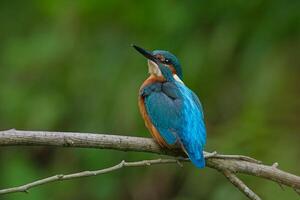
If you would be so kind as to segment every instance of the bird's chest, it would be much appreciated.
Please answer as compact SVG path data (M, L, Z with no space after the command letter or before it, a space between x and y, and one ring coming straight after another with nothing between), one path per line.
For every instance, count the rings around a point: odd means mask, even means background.
M181 100L183 99L182 92L179 88L178 85L185 85L181 82L169 82L164 79L165 78L155 76L151 76L147 79L146 79L140 88L139 95L142 98L146 98L152 94L155 93L159 93L158 97L165 97L173 101L177 100Z
M140 88L139 93L140 95L144 89L148 87L149 88L151 87L152 88L156 86L161 85L164 81L165 83L165 79L163 77L159 77L152 75L148 77L143 83ZM160 88L158 87L157 87L158 89Z

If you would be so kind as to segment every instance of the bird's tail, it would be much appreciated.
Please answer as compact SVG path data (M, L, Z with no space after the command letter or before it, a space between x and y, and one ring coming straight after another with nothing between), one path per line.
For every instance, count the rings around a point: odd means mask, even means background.
M200 168L204 168L205 166L205 159L202 152L200 153L200 157L193 155L189 155L189 157L191 161L196 167Z
M201 147L200 150L198 148L194 149L195 148L189 149L187 150L184 146L183 144L182 147L183 151L187 154L191 161L196 167L200 168L204 168L205 166L205 160L202 149Z

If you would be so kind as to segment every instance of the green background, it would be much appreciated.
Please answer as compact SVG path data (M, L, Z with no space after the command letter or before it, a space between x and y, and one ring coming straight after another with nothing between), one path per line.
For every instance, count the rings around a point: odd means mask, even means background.
M226 154L242 154L251 156L270 164L279 161L279 167L299 175L300 171L300 131L300 1L295 0L207 1L146 1L96 0L62 1L55 0L9 1L0 2L0 130L13 128L31 130L93 132L150 137L138 112L137 97L140 85L147 76L146 60L129 46L132 42L148 49L164 49L173 52L182 62L185 84L198 94L204 106L208 135L207 151L216 151ZM226 199L237 200L246 198L219 173L211 169L198 170L190 164L184 164L183 168L173 165L163 165L139 168L129 168L99 176L49 184L30 190L29 194L11 194L0 198L5 200L96 199L202 199L217 200ZM0 189L22 184L50 175L97 169L111 166L123 160L133 161L160 157L152 154L103 150L73 149L34 147L0 147ZM283 190L275 183L249 176L239 176L264 199L299 199L296 194L290 187Z

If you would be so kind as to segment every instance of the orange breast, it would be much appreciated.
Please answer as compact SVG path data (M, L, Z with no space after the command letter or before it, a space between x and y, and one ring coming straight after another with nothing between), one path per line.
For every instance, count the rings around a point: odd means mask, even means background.
M153 138L157 141L160 146L169 148L170 147L164 140L156 128L151 121L146 110L145 106L144 97L140 96L139 95L138 103L140 112L145 122L145 126L147 127L151 134ZM161 78L151 75L147 80L145 80L140 89L140 90L146 86L152 83L157 82L163 82L164 80L165 79Z

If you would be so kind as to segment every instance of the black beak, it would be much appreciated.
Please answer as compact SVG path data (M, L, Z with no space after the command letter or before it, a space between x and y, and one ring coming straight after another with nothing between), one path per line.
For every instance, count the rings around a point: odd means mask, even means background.
M153 61L158 64L160 61L160 60L155 57L152 53L153 52L144 49L133 44L131 46L133 47L140 53L145 57Z

